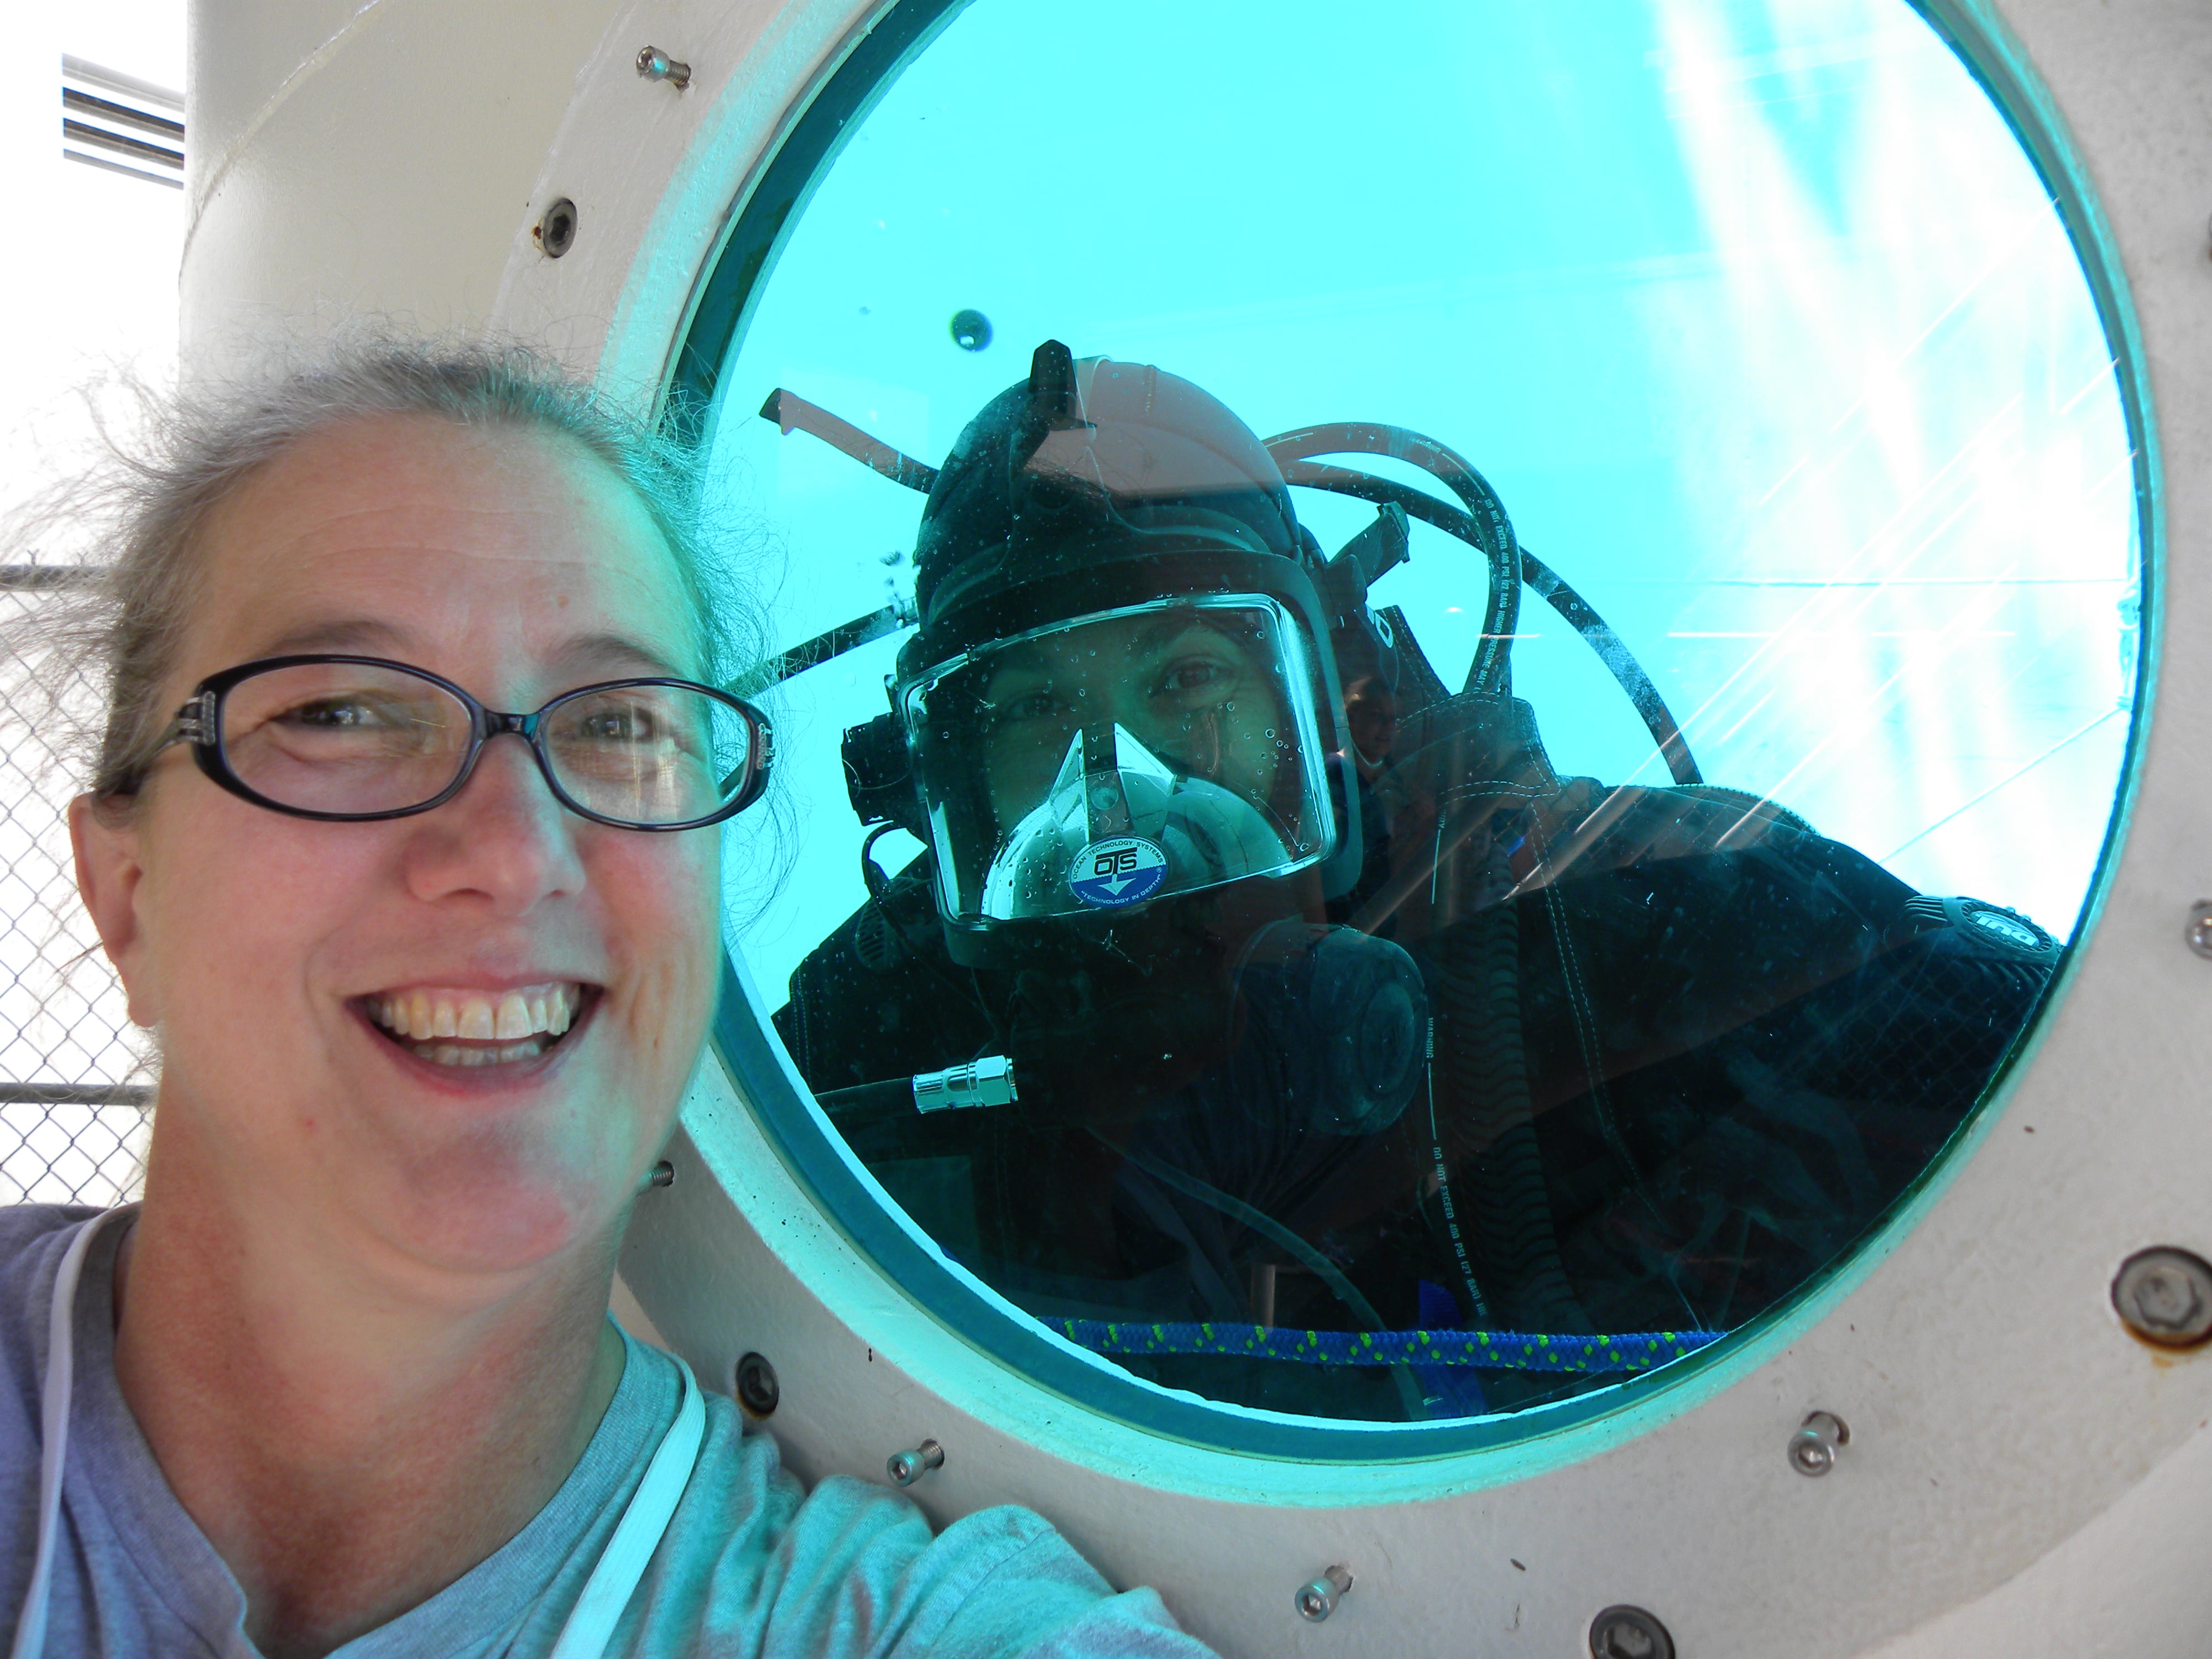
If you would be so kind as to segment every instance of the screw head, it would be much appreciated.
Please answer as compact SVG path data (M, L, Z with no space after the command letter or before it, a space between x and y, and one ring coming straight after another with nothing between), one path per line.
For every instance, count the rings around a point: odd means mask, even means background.
M2171 1247L2159 1247L2136 1253L2123 1263L2112 1285L2114 1309L2133 1334L2156 1346L2177 1348L2193 1347L2212 1337L2212 1265L2193 1253Z
M1316 1624L1326 1620L1335 1609L1341 1598L1348 1593L1354 1580L1348 1568L1340 1565L1328 1567L1322 1576L1295 1590L1292 1603L1300 1618Z
M2212 901L2199 901L2191 907L2185 937L2191 949L2200 956L2212 959Z
M1811 1413L1790 1438L1787 1452L1793 1468L1808 1477L1820 1477L1830 1472L1837 1463L1840 1448L1849 1443L1850 1431L1841 1419L1823 1410Z
M759 1352L747 1352L737 1363L734 1372L734 1392L744 1408L756 1418L766 1418L773 1413L780 1402L780 1383L772 1365Z
M635 60L637 73L647 79L665 82L681 91L689 86L691 74L690 64L672 58L659 48L649 46L641 49Z
M1675 1649L1666 1627L1649 1611L1622 1603L1604 1609L1593 1620L1588 1641L1592 1659L1674 1659Z
M1792 1437L1790 1450L1790 1461L1800 1474L1813 1477L1823 1476L1833 1468L1836 1460L1833 1448L1816 1436L1801 1429Z
M574 245L578 228L578 211L573 201L564 197L557 199L547 208L534 232L546 257L556 259L564 256Z
M886 1470L890 1479L901 1487L911 1486L927 1474L943 1466L945 1456L941 1445L933 1439L925 1439L916 1448L892 1455L886 1461Z

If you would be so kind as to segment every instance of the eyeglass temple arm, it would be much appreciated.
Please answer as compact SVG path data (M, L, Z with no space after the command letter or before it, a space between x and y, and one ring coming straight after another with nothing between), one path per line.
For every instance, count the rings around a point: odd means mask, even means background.
M749 714L755 736L754 757L746 767L741 767L723 777L717 792L727 795L742 781L747 783L740 806L750 805L764 790L774 761L774 732L765 717L754 711ZM746 782L748 770L751 773L750 781Z

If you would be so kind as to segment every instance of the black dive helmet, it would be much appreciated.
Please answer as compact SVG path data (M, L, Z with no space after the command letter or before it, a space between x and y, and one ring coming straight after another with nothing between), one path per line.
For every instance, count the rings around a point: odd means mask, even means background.
M1372 675L1391 653L1364 607L1367 583L1388 566L1364 537L1331 563L1295 517L1282 475L1260 440L1222 404L1191 383L1150 367L1073 356L1054 340L1036 349L1030 377L993 398L963 430L928 493L915 555L919 630L902 648L890 689L894 714L848 733L845 752L856 806L915 830L935 853L938 905L955 958L985 966L996 956L992 938L1032 922L1095 933L1152 900L1292 877L1316 900L1348 891L1361 868L1358 815L1345 756L1343 665Z

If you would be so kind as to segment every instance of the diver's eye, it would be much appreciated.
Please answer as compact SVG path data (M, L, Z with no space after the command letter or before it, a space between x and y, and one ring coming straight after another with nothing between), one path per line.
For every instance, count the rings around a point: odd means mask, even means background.
M1211 657L1190 657L1176 661L1164 671L1158 682L1158 691L1179 699L1218 695L1233 687L1235 676L1232 667Z
M1062 718L1069 712L1070 705L1053 687L1040 687L993 701L988 707L988 719L994 728L1013 724L1049 720Z

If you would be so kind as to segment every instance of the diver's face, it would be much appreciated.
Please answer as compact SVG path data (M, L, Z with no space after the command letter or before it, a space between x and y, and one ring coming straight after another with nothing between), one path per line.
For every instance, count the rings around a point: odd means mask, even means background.
M1257 805L1270 803L1281 752L1291 737L1274 671L1248 611L1191 609L1108 619L1009 648L995 660L985 690L984 762L992 806L1003 830L1043 801L1073 743L1085 726L1109 731L1119 724L1174 770L1228 787Z

